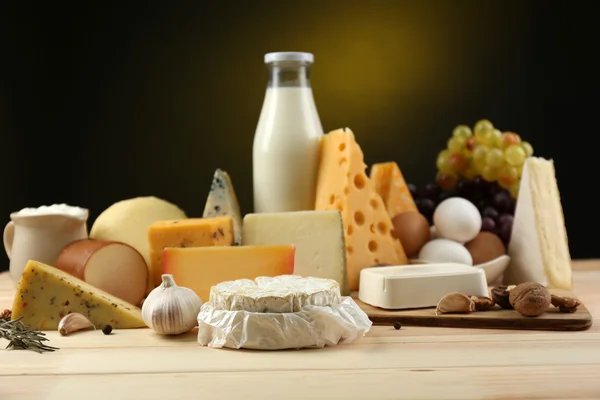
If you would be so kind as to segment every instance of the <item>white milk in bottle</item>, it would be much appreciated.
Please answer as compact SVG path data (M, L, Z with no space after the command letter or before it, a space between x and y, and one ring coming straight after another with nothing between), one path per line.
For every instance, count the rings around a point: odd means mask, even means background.
M309 53L293 52L267 53L264 58L269 74L269 78L263 105L255 134L253 146L253 175L254 213L297 211L314 209L316 180L320 139L323 135L323 130L315 104L311 87L309 69L313 62L313 55Z

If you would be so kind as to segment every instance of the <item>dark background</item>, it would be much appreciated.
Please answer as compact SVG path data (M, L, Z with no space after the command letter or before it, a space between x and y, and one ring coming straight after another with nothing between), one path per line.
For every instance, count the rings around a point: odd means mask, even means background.
M8 222L10 213L24 207L64 202L90 208L89 227L100 212L117 200L152 194L178 204L191 216L201 216L214 169L220 167L231 173L244 212L252 211L251 148L266 84L263 54L272 51L306 51L314 53L313 84L314 95L325 131L350 126L363 149L367 163L397 160L407 180L420 184L434 179L436 153L444 147L454 125L488 118L502 130L514 131L533 144L536 155L555 159L573 258L600 257L600 250L589 233L600 222L597 213L598 151L594 139L598 131L596 59L599 45L593 2L473 1L357 1L323 0L317 1L175 2L156 7L133 2L71 5L1 2L0 17L0 212Z

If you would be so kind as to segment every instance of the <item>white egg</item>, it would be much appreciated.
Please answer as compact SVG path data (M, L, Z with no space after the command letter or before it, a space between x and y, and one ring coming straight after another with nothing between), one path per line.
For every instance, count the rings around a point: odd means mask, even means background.
M473 265L473 260L471 255L467 249L461 244L451 240L441 238L439 239L435 239L430 241L423 246L419 253L418 259L422 261L437 263L448 263L452 262L469 265Z
M433 218L434 225L439 236L445 238L453 240L461 243L465 243L475 238L481 229L482 221L479 211L475 205L466 199L457 197L452 197L443 201L436 207Z
M431 239L435 239L440 238L440 237L435 227L435 226L432 225L430 228L430 235Z

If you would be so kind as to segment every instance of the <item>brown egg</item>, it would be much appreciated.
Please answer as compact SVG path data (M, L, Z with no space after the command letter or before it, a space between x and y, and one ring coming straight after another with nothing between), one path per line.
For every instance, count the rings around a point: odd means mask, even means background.
M500 238L496 235L490 232L482 231L472 240L464 245L470 253L473 259L473 265L481 264L492 260L506 254L506 249Z
M391 220L394 228L393 234L400 241L408 258L416 256L426 242L427 243L431 238L431 234L429 222L427 220L423 215L415 211L400 213Z

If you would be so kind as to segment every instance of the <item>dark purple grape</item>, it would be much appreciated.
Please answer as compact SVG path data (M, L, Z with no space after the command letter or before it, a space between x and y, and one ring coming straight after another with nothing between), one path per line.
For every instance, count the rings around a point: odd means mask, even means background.
M484 179L479 176L477 176L472 180L473 187L479 188L485 186L487 183Z
M504 223L503 225L499 226L498 235L500 238L505 244L505 245L509 243L512 231L512 223Z
M501 214L498 218L498 220L497 221L499 226L503 226L507 224L509 224L512 228L513 220L514 222L514 218L512 215L508 214Z
M488 217L483 217L482 220L482 225L481 230L490 232L494 231L496 227L496 223L495 222L492 218Z
M501 212L505 212L509 210L511 202L510 194L505 191L500 191L494 196L493 200L493 204L497 210Z
M417 188L415 184L409 183L407 186L411 195L414 197L416 197L417 192Z
M458 181L456 188L457 192L462 196L465 196L465 198L469 198L473 190L473 186L472 182L467 180L462 179Z
M485 207L481 213L482 217L488 217L496 221L499 215L498 211L495 208L491 207L487 206L489 207Z
M433 200L426 198L422 198L417 204L420 213L424 215L430 221L432 217L436 206Z
M428 183L423 187L418 189L416 194L420 197L431 199L436 199L439 194L441 190L441 189L437 184L433 183Z
M445 200L452 196L450 191L442 191L438 197L438 199L440 203Z
M487 192L490 197L493 197L498 193L500 192L504 189L496 182L490 182L488 183Z
M480 200L475 203L474 203L478 209L479 209L482 214L483 212L483 210L487 208L489 206L489 202L483 199L481 200Z
M516 199L511 197L510 205L508 210L507 210L509 213L514 215L516 207Z

